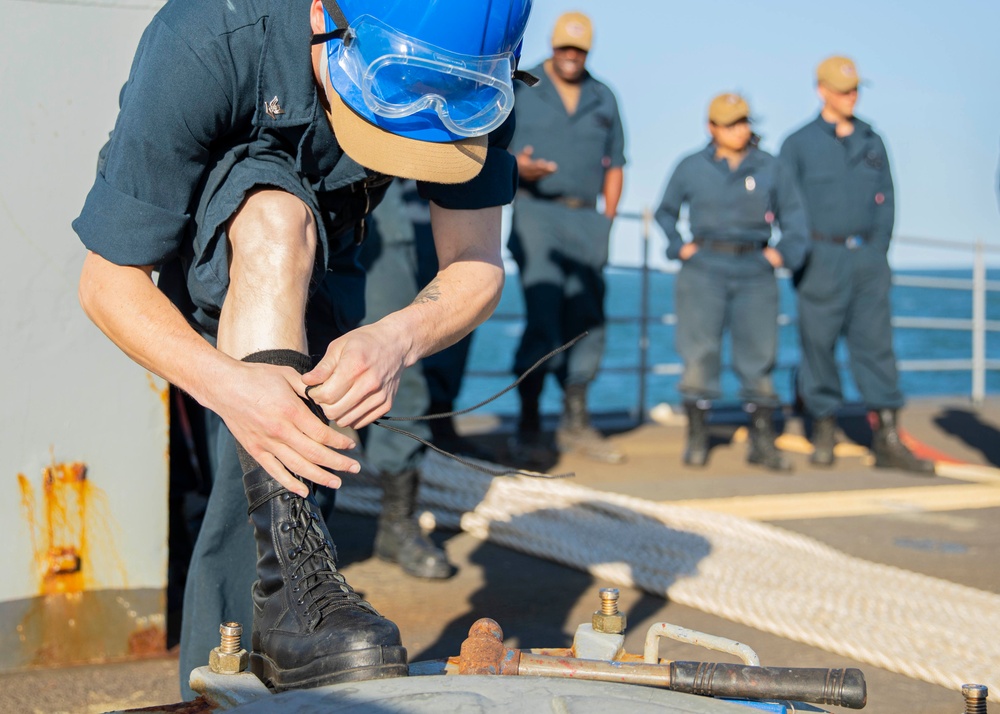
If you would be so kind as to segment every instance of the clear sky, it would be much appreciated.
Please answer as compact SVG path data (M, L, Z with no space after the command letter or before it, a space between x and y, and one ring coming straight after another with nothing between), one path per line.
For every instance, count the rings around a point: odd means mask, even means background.
M980 238L996 248L990 263L1000 266L1000 211L997 198L1000 128L1000 0L952 0L944 4L920 0L841 0L833 3L769 0L724 0L676 2L657 0L535 0L522 57L526 67L548 57L552 25L559 14L572 8L587 13L595 23L595 44L587 66L616 90L626 125L629 158L622 209L636 211L656 205L672 167L680 157L706 143L705 112L711 97L722 91L740 91L750 100L766 150L776 152L784 135L816 115L815 65L833 53L852 55L865 81L857 110L886 139L897 189L897 235L970 242ZM91 182L94 158L115 118L117 97L140 33L160 3L156 0L0 0L4 41L0 46L0 84L13 130L47 136L44 145L68 171L59 174L66 186L53 187L51 174L38 175L38 182L66 202L65 213L74 216ZM897 244L890 255L897 268L969 263L968 252L934 250ZM623 220L615 228L612 257L615 262L635 262L639 257L637 223ZM8 152L26 152L25 166L41 166L29 143L22 138L8 142ZM24 187L23 175L13 170L7 200L14 207L24 202L11 197ZM654 227L654 255L663 256L663 235ZM56 133L49 132L55 108L62 118Z
M831 53L852 56L864 81L856 114L872 123L886 142L894 174L897 200L896 235L963 241L981 239L1000 249L1000 213L997 194L1000 139L1000 3L995 0L952 0L946 3L923 0L841 0L831 3L755 0L664 2L660 0L536 0L525 40L522 66L532 66L549 55L551 30L557 16L567 10L581 10L594 20L595 37L587 68L616 90L626 126L628 160L623 209L637 211L656 204L676 160L706 143L705 112L711 97L723 91L739 91L749 100L765 150L777 152L784 135L816 115L820 104L814 90L816 64ZM896 267L919 267L969 261L968 254L896 245L890 255ZM626 261L637 255L634 224L623 221L616 227L614 259ZM654 249L662 254L663 236L656 227ZM1000 252L995 252L990 263L1000 265Z

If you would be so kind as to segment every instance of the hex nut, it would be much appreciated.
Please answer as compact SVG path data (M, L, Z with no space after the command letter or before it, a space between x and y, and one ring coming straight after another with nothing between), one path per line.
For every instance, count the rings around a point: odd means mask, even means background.
M249 658L248 652L244 649L240 649L237 653L224 653L219 646L210 651L209 666L212 672L219 674L237 674L246 670Z
M610 634L623 634L626 629L626 615L622 612L612 615L605 614L600 611L596 611L593 615L592 620L592 627L595 632Z

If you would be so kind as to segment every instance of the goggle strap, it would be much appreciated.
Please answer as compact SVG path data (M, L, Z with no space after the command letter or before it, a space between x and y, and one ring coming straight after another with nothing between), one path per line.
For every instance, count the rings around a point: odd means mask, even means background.
M347 32L347 28L339 28L331 32L316 34L313 35L311 41L311 45L316 45L323 44L331 40L339 39L343 39Z
M324 8L339 30L346 30L349 25L336 0L323 0L323 4Z
M519 81L529 87L533 87L539 82L539 78L526 71L518 69L514 71L512 76L514 80Z

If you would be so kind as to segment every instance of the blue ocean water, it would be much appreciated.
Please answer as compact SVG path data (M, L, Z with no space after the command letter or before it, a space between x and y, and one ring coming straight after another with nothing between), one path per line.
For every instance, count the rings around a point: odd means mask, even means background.
M639 360L640 330L638 319L642 298L642 280L640 271L614 268L607 271L608 290L607 309L610 321L606 351L601 373L591 390L591 409L600 412L633 412L640 402ZM475 332L467 373L457 407L466 408L509 386L515 377L509 372L523 326L523 304L516 274L509 275L500 304L494 316ZM972 291L894 285L892 295L894 316L972 319ZM895 328L894 343L898 360L971 359L972 332L954 330ZM651 272L649 287L649 364L679 363L674 347L674 326L659 319L674 312L674 273ZM789 279L780 281L781 311L790 321L780 329L778 366L774 375L776 388L785 403L792 401L794 369L798 361L795 296ZM909 399L925 396L970 396L973 381L969 371L902 371L901 387ZM647 374L644 402L646 410L661 402L680 404L677 386L680 376ZM971 280L971 270L896 270L896 276L921 276ZM515 393L508 393L480 410L487 413L516 414L519 405ZM555 383L548 383L543 394L543 412L561 412L561 394ZM847 355L841 344L839 359L845 365L841 375L847 401L858 400L857 390L846 367ZM738 382L728 367L722 376L726 402L737 403ZM1000 292L987 293L987 320L1000 320ZM986 347L987 359L1000 357L1000 333L987 333ZM986 384L987 394L1000 394L1000 372L987 372ZM990 270L988 280L1000 280L1000 270ZM722 360L728 365L728 343Z

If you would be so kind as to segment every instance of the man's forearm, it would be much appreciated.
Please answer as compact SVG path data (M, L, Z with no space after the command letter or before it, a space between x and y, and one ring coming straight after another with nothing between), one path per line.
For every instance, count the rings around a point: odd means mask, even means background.
M620 167L613 167L606 171L603 186L603 193L605 208L605 215L609 218L614 218L617 214L618 206L623 190L623 169Z
M456 342L489 317L498 304L504 281L503 265L500 253L500 231L501 211L500 207L471 211L459 211L443 209L432 203L431 210L434 235L440 268L438 274L418 295L408 307L387 317L383 322L399 331L410 343L407 353L407 366Z
M187 392L205 406L210 406L209 385L218 382L230 359L215 349L193 330L181 314L152 281L150 267L118 266L94 253L89 253L85 260L81 276L79 294L82 306L94 323L121 349L134 361Z

